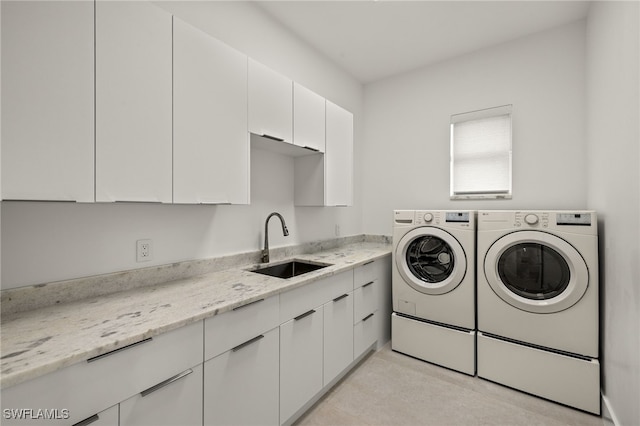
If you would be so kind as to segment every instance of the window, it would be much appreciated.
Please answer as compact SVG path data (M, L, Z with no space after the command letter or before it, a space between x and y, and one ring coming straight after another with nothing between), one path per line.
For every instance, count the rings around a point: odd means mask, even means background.
M450 127L451 136L450 169L450 193L451 199L489 198L511 198L512 190L512 133L511 118L512 104L468 113L452 115Z

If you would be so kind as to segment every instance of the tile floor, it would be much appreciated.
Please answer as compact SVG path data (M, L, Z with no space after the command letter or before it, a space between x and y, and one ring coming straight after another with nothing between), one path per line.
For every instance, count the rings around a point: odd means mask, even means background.
M327 425L454 425L560 425L605 426L609 424L600 417L576 410L499 385L476 377L472 377L434 365L391 351L389 344L367 358L331 390L296 423L300 426Z

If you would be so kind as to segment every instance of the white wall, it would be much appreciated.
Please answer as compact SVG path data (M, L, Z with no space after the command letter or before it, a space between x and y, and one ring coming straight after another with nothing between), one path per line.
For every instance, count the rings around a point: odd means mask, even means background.
M263 151L253 150L251 160L251 206L198 206L123 204L86 204L2 202L2 289L169 263L182 260L206 258L260 249L263 243L264 221L271 211L280 211L286 219L291 235L283 238L278 224L271 223L270 246L274 247L334 237L335 224L340 225L341 235L353 235L362 233L360 162L355 163L355 206L347 208L293 207L293 159ZM286 31L254 4L243 2L162 2L157 4L259 61L297 81L354 113L355 144L355 159L359 158L362 147L362 88L361 84ZM153 261L142 263L135 262L136 239L149 238L153 241Z
M393 209L518 209L523 208L558 209L586 207L585 106L585 23L580 22L524 38L365 86L365 142L363 178L364 182L364 233L391 235ZM449 115L513 103L513 200L453 201L449 200Z
M589 180L588 207L598 211L600 220L601 298L603 381L602 388L613 417L621 425L640 425L640 174L640 34L639 23L640 7L638 2L595 2L590 7L587 29L587 137Z

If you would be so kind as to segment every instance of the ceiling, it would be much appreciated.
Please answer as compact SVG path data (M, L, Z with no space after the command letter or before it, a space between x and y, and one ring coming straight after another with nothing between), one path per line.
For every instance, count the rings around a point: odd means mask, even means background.
M264 11L303 40L365 84L393 75L405 72L484 48L585 18L589 7L589 1L413 1L262 1L256 2Z

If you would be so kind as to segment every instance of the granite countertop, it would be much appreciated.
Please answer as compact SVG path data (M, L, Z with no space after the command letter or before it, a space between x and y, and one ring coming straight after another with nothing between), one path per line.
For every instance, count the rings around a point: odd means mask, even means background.
M293 258L332 264L331 266L289 279L276 278L247 271L257 264L250 264L183 279L85 299L2 316L1 333L1 367L0 384L3 389L136 342L225 312L252 301L278 294L349 269L391 253L389 243L359 242L310 254L297 254Z

